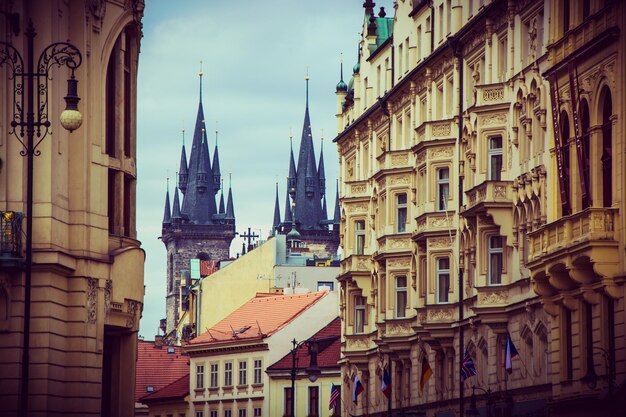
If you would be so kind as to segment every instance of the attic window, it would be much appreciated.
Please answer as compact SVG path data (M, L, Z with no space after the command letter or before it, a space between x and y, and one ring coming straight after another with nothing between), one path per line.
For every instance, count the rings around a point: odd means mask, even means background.
M168 354L172 354L176 352L175 351L174 347L168 347L167 352Z
M146 389L147 392L154 392L154 386L147 386Z

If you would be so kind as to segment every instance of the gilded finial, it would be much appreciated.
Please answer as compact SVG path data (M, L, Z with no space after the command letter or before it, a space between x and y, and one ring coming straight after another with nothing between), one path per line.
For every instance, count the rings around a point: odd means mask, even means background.
M203 75L203 62L201 59L200 64L200 70L198 74L201 78Z
M307 80L308 82L309 78L309 65L306 65L306 75L305 80Z

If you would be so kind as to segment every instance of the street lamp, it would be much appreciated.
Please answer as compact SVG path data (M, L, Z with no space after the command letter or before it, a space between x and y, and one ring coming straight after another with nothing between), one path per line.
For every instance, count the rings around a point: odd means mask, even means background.
M308 376L308 378L311 382L315 382L321 373L321 371L317 364L317 356L319 349L319 344L317 339L313 338L298 342L293 338L292 343L293 347L290 352L292 357L291 380L291 400L290 404L291 414L290 412L291 417L295 417L295 383L297 360L296 356L299 348L305 344L307 344L310 361L308 366L305 371Z
M31 18L28 25L24 33L27 41L26 60L26 69L22 57L16 48L5 42L0 42L0 65L7 64L11 71L9 78L13 80L13 96L14 100L13 119L10 123L12 129L9 133L14 135L24 148L19 153L27 158L26 235L24 316L23 329L23 348L21 368L20 416L27 416L28 398L29 364L31 283L33 235L33 157L42 154L37 148L48 133L51 124L49 120L48 83L50 79L50 69L55 66L66 66L72 71L68 83L68 93L65 98L66 108L61 115L60 121L62 126L71 132L82 125L82 117L78 109L77 81L74 76L74 72L82 64L82 55L77 47L67 42L52 43L41 52L35 68L34 53L34 39L36 35ZM19 14L10 14L12 22L19 22ZM35 144L35 134L38 140ZM26 99L26 111L24 105Z
M491 410L493 403L492 395L492 391L488 388L486 390L480 387L472 386L472 394L470 400L470 406L466 414L469 417L475 417L480 415L477 408L476 403L476 399L475 390L477 389L481 391L486 395L487 399L486 410L487 408L487 417L492 417L492 410Z

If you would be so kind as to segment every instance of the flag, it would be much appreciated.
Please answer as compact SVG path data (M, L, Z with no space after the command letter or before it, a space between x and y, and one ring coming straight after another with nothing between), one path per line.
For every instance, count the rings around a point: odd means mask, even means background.
M507 337L505 351L505 367L506 371L510 374L512 373L512 359L516 356L518 356L518 352L516 348L511 339L510 334L507 333Z
M340 391L339 387L333 384L331 384L331 390L329 404L329 410L331 410L335 408L340 398Z
M466 348L461 367L461 382L464 382L468 378L477 374L473 361Z
M427 382L430 377L432 376L433 372L428 362L427 355L423 353L422 364L422 370L420 380L420 391L423 391L423 389Z
M362 393L364 390L364 388L358 376L359 375L355 373L353 386L353 390L352 399L355 404L357 403L358 395Z
M391 394L392 384L391 378L388 372L386 366L383 371L381 383L381 389L384 395L389 399Z

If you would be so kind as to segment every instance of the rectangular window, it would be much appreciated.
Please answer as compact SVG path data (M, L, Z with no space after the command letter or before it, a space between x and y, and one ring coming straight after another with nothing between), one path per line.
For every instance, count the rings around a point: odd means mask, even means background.
M317 284L317 290L319 291L323 290L321 289L329 288L329 291L333 291L334 289L334 283L330 281L318 281Z
M239 364L239 382L238 380L239 385L247 385L247 361L240 361Z
M284 412L283 415L285 417L293 417L292 412L291 406L292 400L292 391L290 387L286 387L284 388L283 403Z
M489 285L498 285L502 283L503 255L503 244L501 236L493 236L489 238L489 260L488 269Z
M262 360L258 359L254 360L254 384L262 384Z
M406 232L407 212L407 196L404 192L396 196L396 217L397 233L402 233Z
M449 294L450 286L450 263L448 257L437 258L436 278L437 276L437 303L447 303Z
M117 43L110 58L107 69L106 88L106 98L105 96L106 108L105 122L106 124L106 152L108 156L115 158L117 153L116 146L116 87L117 83L116 79L117 59Z
M451 20L452 11L451 6L451 0L447 0L446 2L447 24L446 29L448 34L452 33Z
M212 410L209 415L211 416L209 417L218 417L218 411L216 410Z
M397 60L398 64L398 75L399 77L402 73L403 75L403 45L400 43L398 46L398 56Z
M110 169L108 171L108 226L110 234L117 234L117 226L116 228L118 213L117 196L116 177L117 171Z
M196 365L196 389L200 389L204 388L204 366L202 365Z
M128 175L124 175L123 205L123 220L124 228L123 235L127 237L132 237L132 232L131 227L133 224L133 213L132 213L134 206L132 203L134 199L134 194L133 190L134 184L134 179Z
M418 63L421 59L422 55L422 29L421 25L418 25L417 30L417 42L416 40L417 46L416 44L417 49L416 54L417 52L417 61Z
M438 30L439 34L438 38L440 43L443 40L444 36L444 6L445 5L441 4L438 9Z
M233 363L231 362L226 362L224 365L224 386L229 387L231 387L233 382L232 381L232 371Z
M498 47L498 57L499 69L498 67L499 80L502 82L506 80L507 66L507 53L508 55L507 46L507 39L505 35L499 40Z
M503 161L502 144L502 136L497 136L495 137L489 138L489 143L488 156L489 160L488 173L489 173L488 178L489 180L500 181Z
M437 208L439 211L443 211L447 210L448 206L449 194L449 168L442 168L437 170Z
M238 417L246 417L247 413L246 415L247 410L245 409L239 409L238 412Z
M365 220L359 220L355 222L355 255L364 255L365 237Z
M315 386L308 386L308 417L319 417L319 387Z
M566 379L571 380L573 379L573 355L572 348L573 350L572 337L572 313L568 308L564 307L563 310L564 319L563 328L563 342L564 346L563 353L565 357L565 375Z
M203 411L196 411L195 416L198 417L203 417L204 413L203 415Z
M364 333L365 315L365 297L359 296L355 296L354 301L355 299L354 314L354 333Z
M402 318L406 317L407 297L407 280L406 276L399 276L395 278L395 314L396 318Z
M232 417L232 410L228 409L225 409L224 412L224 417Z
M262 408L260 407L255 407L254 410L254 417L262 417Z
M214 388L218 387L218 379L219 365L216 363L214 363L210 365L210 387Z

